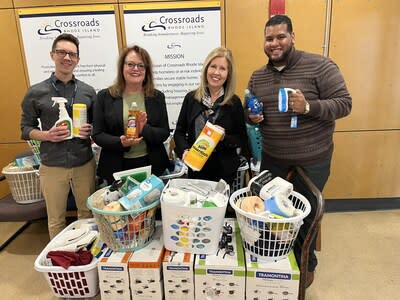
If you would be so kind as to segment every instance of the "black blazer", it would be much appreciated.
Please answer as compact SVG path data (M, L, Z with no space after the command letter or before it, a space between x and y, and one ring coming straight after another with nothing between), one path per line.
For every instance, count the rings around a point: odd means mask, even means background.
M202 178L210 180L218 180L222 178L229 182L236 173L240 163L240 159L237 153L237 148L247 148L247 136L245 122L243 105L238 96L234 95L232 99L232 105L226 104L220 107L218 116L213 123L222 127L225 129L225 136L223 140L219 142L215 150L210 157L201 171L192 173L191 174L198 178ZM196 140L195 131L195 120L198 115L207 108L194 98L194 90L186 95L181 108L176 128L174 134L174 139L176 146L175 150L177 155L181 158L185 149L189 149Z
M123 101L122 97L112 97L107 89L103 89L97 93L97 99L94 104L93 117L93 133L92 137L96 144L102 147L99 160L97 171L98 176L105 179L109 182L113 180L112 173L122 171L123 153L129 151L130 147L123 147L120 141L120 136L124 134L123 109ZM149 159L152 166L152 173L159 176L163 173L168 166L169 160L163 142L170 136L170 131L165 100L165 95L156 89L154 97L145 97L145 104L148 120L142 131L142 135L147 145Z

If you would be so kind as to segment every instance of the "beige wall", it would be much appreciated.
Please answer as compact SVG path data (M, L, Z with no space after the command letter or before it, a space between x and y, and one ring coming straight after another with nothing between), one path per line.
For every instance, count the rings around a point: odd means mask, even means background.
M399 96L400 92L400 73L399 64L400 42L398 17L400 9L400 0L377 0L373 1L357 0L348 1L333 0L329 51L329 55L339 66L344 76L353 99L353 110L350 116L338 121L334 137L335 147L331 176L324 192L326 198L365 198L400 197L400 185L396 184L400 176L400 161L397 157L397 151L400 147L400 119L396 115L400 108ZM3 130L0 136L0 168L11 161L15 154L27 148L26 143L19 139L20 102L27 87L17 29L16 20L13 8L54 5L55 1L41 0L0 0L0 37L3 42L0 59L4 71L0 73L0 87L2 91L0 125ZM237 94L241 96L252 71L266 63L266 59L263 49L263 29L268 16L269 0L225 0L223 20L225 30L223 39L234 54L238 70L238 81ZM327 0L286 0L286 13L292 17L296 39L297 49L323 54ZM66 0L56 1L57 5L73 4L147 2L131 0L109 1L98 0L89 1ZM0 186L0 197L8 190L4 181Z

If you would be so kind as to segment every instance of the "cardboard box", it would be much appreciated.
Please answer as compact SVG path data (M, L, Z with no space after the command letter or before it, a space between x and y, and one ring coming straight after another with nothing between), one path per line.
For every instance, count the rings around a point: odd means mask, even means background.
M162 264L165 249L163 244L161 223L158 223L155 229L152 241L145 247L139 250L134 251L130 257L128 264L132 299L156 299L163 300Z
M194 270L193 268L195 255L190 253L182 253L166 250L163 261L164 292L165 296L165 300L182 300L180 299L194 300Z
M130 300L129 274L128 271L128 262L132 252L115 252L109 248L99 259L98 264L99 282L102 300Z
M195 267L195 294L196 300L221 299L245 299L245 277L246 273L245 264L244 252L238 224L234 219L226 219L224 223L224 227L232 227L232 233L221 237L220 247L216 254L212 255L196 255L194 269ZM228 240L225 236L231 236L232 240L228 243L222 242Z
M246 284L246 299L252 300L267 299L276 300L291 299L296 300L298 296L300 273L293 251L291 251L287 258L277 261L267 262L257 261L257 259L248 253L245 252L247 269ZM267 294L268 298L264 298Z

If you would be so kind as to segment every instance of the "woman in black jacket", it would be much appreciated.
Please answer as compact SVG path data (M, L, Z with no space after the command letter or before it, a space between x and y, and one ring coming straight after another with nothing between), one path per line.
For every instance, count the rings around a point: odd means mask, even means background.
M190 92L186 95L182 105L174 135L174 138L176 146L175 150L178 156L183 157L186 155L187 151L193 144L207 121L208 121L220 127L224 130L224 136L215 149L204 166L200 171L189 170L189 178L195 178L216 181L222 178L228 183L232 184L239 166L240 160L236 149L245 147L247 144L247 137L245 123L243 106L239 97L234 94L236 77L232 54L230 50L226 48L220 47L211 51L205 60L202 71L200 86L195 90Z
M111 86L98 92L97 99L94 104L93 121L93 141L102 148L100 155L97 172L98 176L109 184L114 180L112 176L114 172L150 165L152 166L152 173L158 176L162 174L168 166L169 162L163 143L169 136L170 131L164 94L154 88L151 58L146 50L136 45L125 49L121 54L118 61L118 73L115 83ZM129 110L133 101L141 109L136 119L138 137L130 137L126 135L126 130Z

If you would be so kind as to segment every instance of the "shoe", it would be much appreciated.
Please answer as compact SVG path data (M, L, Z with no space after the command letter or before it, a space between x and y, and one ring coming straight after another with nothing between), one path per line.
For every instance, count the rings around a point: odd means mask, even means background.
M307 288L313 283L314 277L314 271L311 272L309 271L308 270L307 275L306 288Z

